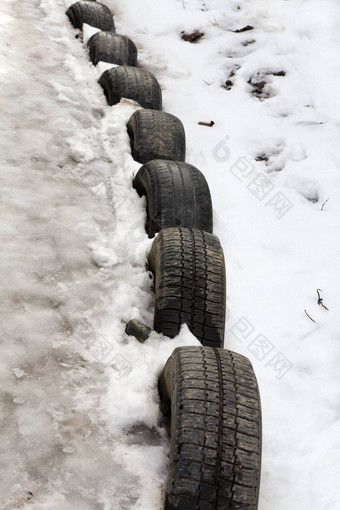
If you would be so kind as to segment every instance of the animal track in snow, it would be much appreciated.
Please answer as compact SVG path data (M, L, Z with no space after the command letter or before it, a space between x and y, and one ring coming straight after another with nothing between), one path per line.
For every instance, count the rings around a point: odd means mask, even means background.
M296 178L290 177L290 186L299 194L305 199L313 204L318 203L320 198L319 187L318 183L314 179L295 177Z
M254 39L248 39L240 43L245 47L255 43L257 41Z
M248 83L252 88L250 93L261 101L268 99L275 96L276 94L274 87L271 86L272 82L271 78L268 79L269 76L282 77L286 76L286 72L282 70L278 71L260 71L255 74L249 78Z
M234 78L237 72L241 67L241 66L237 64L235 65L234 65L230 71L227 79L224 84L223 84L220 86L226 90L230 90L233 86L234 84L234 80L231 78Z
M193 43L197 43L205 34L199 30L197 28L195 31L189 32L182 31L181 34L181 39L187 42Z
M269 146L265 147L263 151L257 153L254 159L259 162L263 162L266 167L267 172L269 173L282 171L285 167L288 161L297 162L303 161L308 157L304 146L300 144L292 146L287 146L286 142L282 141L271 147ZM306 196L302 193L309 201L317 201L316 198L318 194L311 190L306 193Z
M255 160L259 162L264 162L268 172L274 172L272 171L278 172L282 170L285 166L286 158L284 146L284 142L278 142L275 147L270 148L266 148L255 156Z

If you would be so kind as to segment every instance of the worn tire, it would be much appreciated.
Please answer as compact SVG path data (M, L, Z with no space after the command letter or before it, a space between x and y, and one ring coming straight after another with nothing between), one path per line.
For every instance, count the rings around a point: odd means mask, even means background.
M258 508L261 462L261 407L258 386L252 366L248 359L231 351L206 347L177 347L167 362L159 380L159 388L162 412L167 416L171 416L171 438L169 471L165 492L165 510L254 510Z
M109 9L106 5L100 3L92 0L81 0L76 3L71 5L66 12L66 14L69 18L73 26L76 28L82 29L83 23L85 23L101 30L110 31L114 31L115 29L113 18Z
M217 237L211 234L200 230L184 228L167 228L161 230L154 241L149 256L149 265L154 275L155 281L155 299L154 330L170 337L174 337L179 333L181 324L186 323L191 332L195 335L202 344L213 347L223 347L224 340L226 288L225 265L222 247Z
M181 161L185 161L185 132L182 122L176 117L168 113L155 110L137 110L131 117L127 125L128 133L130 137L132 155L135 160L143 164L155 159L163 159Z
M120 102L121 98L131 99L137 102L144 108L159 110L162 108L162 94L161 89L155 77L152 73L146 71L135 67L125 67L121 66L107 70L100 76L99 83L102 87L108 103L111 106Z
M180 226L212 232L213 222L212 204L209 187L203 174L195 167L186 163L167 160L153 160L141 167L133 181L133 185L140 196L146 195L147 201L147 217L146 230L150 238L163 228Z
M116 34L110 31L103 31L95 34L89 39L88 44L91 62L95 65L100 61L106 62L118 65L136 66L137 62L137 49L135 45L131 40L124 36Z

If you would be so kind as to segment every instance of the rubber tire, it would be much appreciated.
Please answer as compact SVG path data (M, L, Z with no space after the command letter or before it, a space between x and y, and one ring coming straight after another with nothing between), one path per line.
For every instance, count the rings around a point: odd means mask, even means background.
M154 275L155 298L154 329L158 332L170 337L174 337L179 333L181 324L186 323L189 329L203 345L214 347L223 347L224 340L226 288L225 265L222 247L217 237L212 234L200 230L184 228L167 228L161 230L154 241L149 256L149 266Z
M71 5L66 12L66 14L69 18L73 26L76 28L82 29L83 23L84 23L102 30L111 31L115 31L114 21L111 13L109 9L106 5L90 0L81 0L76 3Z
M137 49L135 45L131 40L124 36L116 34L110 31L103 31L95 34L89 39L88 44L91 62L95 65L100 61L106 62L118 65L136 66L137 62Z
M211 233L213 229L213 217L211 196L208 184L203 174L195 167L186 163L167 160L154 160L141 167L133 181L133 186L140 196L146 195L147 201L147 217L146 230L150 239L163 228L180 226L199 229Z
M132 155L135 160L143 164L155 159L163 159L181 161L185 161L185 132L182 122L175 116L165 112L154 110L143 109L135 112L131 117L127 125L128 133L130 137Z
M108 104L111 106L120 102L121 98L131 99L139 103L144 108L159 110L162 108L162 92L157 80L153 74L142 69L134 67L125 67L121 66L107 70L100 76L99 83L103 88Z
M227 350L204 347L181 347L174 350L159 378L159 390L161 401L161 409L166 416L171 416L170 463L165 492L165 510L256 510L258 506L261 464L262 437L260 396L256 378L251 363L247 358Z

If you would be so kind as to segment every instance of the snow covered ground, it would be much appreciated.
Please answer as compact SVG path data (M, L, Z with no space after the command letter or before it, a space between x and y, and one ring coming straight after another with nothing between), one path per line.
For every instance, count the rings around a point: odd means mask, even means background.
M96 81L105 65L94 68L64 13L71 0L2 1L0 8L1 48L1 106L0 239L1 300L0 501L1 509L161 510L162 487L167 471L168 440L160 418L156 381L163 364L176 346L199 344L186 328L172 341L154 333L143 346L123 332L127 321L133 317L152 326L153 308L152 282L144 264L151 244L144 231L145 207L130 185L139 165L131 157L125 123L138 106L127 100L110 109ZM228 273L228 313L226 347L250 357L260 384L263 412L263 469L259 510L324 510L340 508L339 303L340 216L339 151L340 7L339 0L138 0L104 0L114 13L117 32L131 37L139 49L139 64L154 73L162 86L164 109L182 118L187 133L187 160L206 174L214 204L214 228L224 247ZM194 45L181 39L181 33L198 29L205 35ZM198 121L215 121L213 128L198 125ZM317 288L326 308L318 303ZM254 28L236 33L247 25Z

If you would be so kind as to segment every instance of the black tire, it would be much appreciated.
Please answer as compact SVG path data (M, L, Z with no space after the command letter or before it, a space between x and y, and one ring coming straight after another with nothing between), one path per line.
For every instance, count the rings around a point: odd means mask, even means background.
M165 510L256 510L258 506L261 464L261 405L257 381L251 363L247 358L227 350L204 347L177 347L167 362L159 380L159 388L162 412L167 416L171 416L171 431L170 462L165 494Z
M185 131L182 123L178 118L171 114L154 110L137 110L131 117L127 125L128 132L130 137L132 155L135 160L143 164L155 159L163 159L181 161L185 161Z
M110 31L103 31L95 34L89 39L88 44L91 62L95 65L100 61L106 62L118 65L136 66L137 62L137 49L135 45L131 40L124 36L116 34Z
M82 29L84 23L102 30L114 32L115 28L112 14L107 6L98 2L91 0L81 0L76 3L71 5L66 12L66 14L69 18L73 26L76 28Z
M150 238L163 228L180 226L212 232L213 222L212 204L209 187L203 174L195 167L186 163L167 160L154 160L141 167L133 181L133 185L140 196L146 195L147 201L147 217L146 230Z
M222 247L217 237L203 231L185 228L167 228L160 231L153 243L149 257L149 264L155 278L155 301L154 330L170 337L174 337L179 333L181 324L186 323L191 332L195 335L202 344L213 347L223 347L224 340L226 287L225 274L225 265Z
M122 67L122 66L107 70L100 76L99 83L103 88L108 104L111 106L120 102L121 98L131 99L137 102L144 108L159 110L162 108L162 94L161 89L155 77L152 73L146 71L135 67Z

